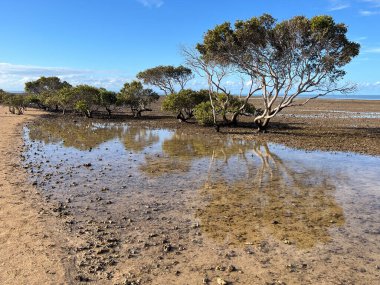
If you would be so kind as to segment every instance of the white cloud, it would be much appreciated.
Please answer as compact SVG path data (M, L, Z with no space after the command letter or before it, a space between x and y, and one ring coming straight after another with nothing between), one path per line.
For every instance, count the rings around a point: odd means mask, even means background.
M359 37L355 39L355 41L360 42L367 40L367 37L365 36L361 36L363 37Z
M377 48L371 48L364 50L364 53L380 53L380 47L375 47Z
M164 1L162 0L136 0L146 7L152 8L153 7L157 8L161 7L164 3Z
M380 0L362 0L362 2L365 2L371 4L372 7L380 7Z
M380 81L377 81L373 82L362 82L358 84L359 89L369 89L376 88L380 87Z
M351 5L348 1L336 0L329 0L330 4L329 11L336 11L346 9L350 7L351 7Z
M380 11L375 11L363 10L359 10L359 14L362 16L369 16L376 15L380 14Z
M56 76L67 81L72 85L87 84L99 87L102 87L113 90L119 90L125 82L129 81L133 78L120 71L109 71L78 69L55 67L47 67L23 65L19 65L7 63L0 63L0 88L9 91L20 91L24 89L25 82L37 79L42 76Z

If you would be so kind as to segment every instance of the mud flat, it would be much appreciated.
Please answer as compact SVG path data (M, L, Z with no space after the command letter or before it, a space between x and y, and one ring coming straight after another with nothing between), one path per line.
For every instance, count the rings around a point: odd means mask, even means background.
M83 242L71 250L80 279L110 284L206 284L222 284L224 280L230 284L370 284L379 278L379 224L380 184L376 178L380 170L380 158L343 152L339 153L297 150L281 145L226 136L222 134L205 136L188 130L150 127L134 122L128 123L48 118L39 121L25 129L25 163L34 182L50 204L56 205L55 211L71 235L81 238Z
M222 284L352 284L375 284L380 278L380 200L378 176L380 157L351 153L379 154L379 102L351 102L343 104L323 101L299 111L284 114L268 133L257 135L249 128L223 128L220 135L192 124L180 124L160 112L157 105L150 120L88 120L72 117L46 116L32 110L25 116L8 115L5 108L0 109L1 120L0 241L7 246L0 248L0 279L2 284ZM321 151L353 151L334 153Z

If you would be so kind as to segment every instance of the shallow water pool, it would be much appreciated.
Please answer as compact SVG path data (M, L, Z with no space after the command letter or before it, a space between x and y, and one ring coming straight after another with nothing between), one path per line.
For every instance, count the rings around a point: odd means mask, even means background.
M25 165L32 179L53 209L67 224L70 233L83 238L83 249L76 252L78 270L90 276L110 279L122 276L139 280L144 284L198 284L206 279L210 281L220 276L234 284L282 284L272 282L283 282L287 284L369 284L379 279L380 253L380 158L349 153L313 152L292 149L276 144L262 144L252 141L234 140L224 135L205 136L166 129L152 129L135 124L45 119L25 128ZM190 275L196 282L188 282ZM231 266L237 270L226 270Z

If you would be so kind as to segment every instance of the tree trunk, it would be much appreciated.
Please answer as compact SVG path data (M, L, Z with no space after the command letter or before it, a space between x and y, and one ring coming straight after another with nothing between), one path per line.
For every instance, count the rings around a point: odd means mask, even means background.
M239 114L239 112L235 112L232 117L231 120L231 122L233 126L237 126L237 121Z
M214 127L216 131L216 132L220 132L220 126L217 124L215 124Z
M179 113L176 118L181 122L186 122L186 119L182 113L183 112L179 112Z
M107 111L109 117L111 117L111 111L112 113L111 109L110 109L106 107L106 111Z
M267 129L270 119L266 118L265 119L264 118L262 122L261 120L257 122L256 123L258 127L258 131L264 133L268 130Z
M229 121L227 117L225 112L223 112L223 115L222 115L224 123L228 123Z

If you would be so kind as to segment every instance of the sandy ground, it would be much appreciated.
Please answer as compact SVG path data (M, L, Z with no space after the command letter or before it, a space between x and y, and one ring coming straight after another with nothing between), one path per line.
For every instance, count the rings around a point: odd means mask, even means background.
M72 235L68 234L55 216L48 214L46 202L29 182L26 171L22 168L20 155L23 150L22 131L22 125L39 117L42 112L31 110L27 110L26 115L18 116L7 114L7 109L0 106L0 244L0 284L75 284L79 283L73 267L74 261L69 249L74 247L78 243ZM380 120L377 116L380 111L380 101L374 101L370 102L348 101L339 102L322 100L301 109L286 113L274 121L269 133L257 135L251 128L239 128L235 129L223 128L221 134L250 137L256 140L267 140L285 144L294 147L335 151L350 151L376 155L380 155ZM211 129L198 127L194 124L180 124L171 118L164 116L162 118L149 121L135 121L136 125L140 123L154 126L175 127L199 133L209 133ZM362 111L374 113L376 118L367 117L351 119L353 114L362 115ZM342 111L347 113L335 112Z
M67 284L66 279L69 270L64 266L67 258L61 249L62 241L57 238L60 229L55 224L54 217L44 216L40 212L44 207L43 202L32 185L28 182L27 175L20 163L20 155L23 143L21 133L21 125L39 116L41 112L28 111L27 115L21 116L6 114L6 108L0 106L0 208L0 284Z

